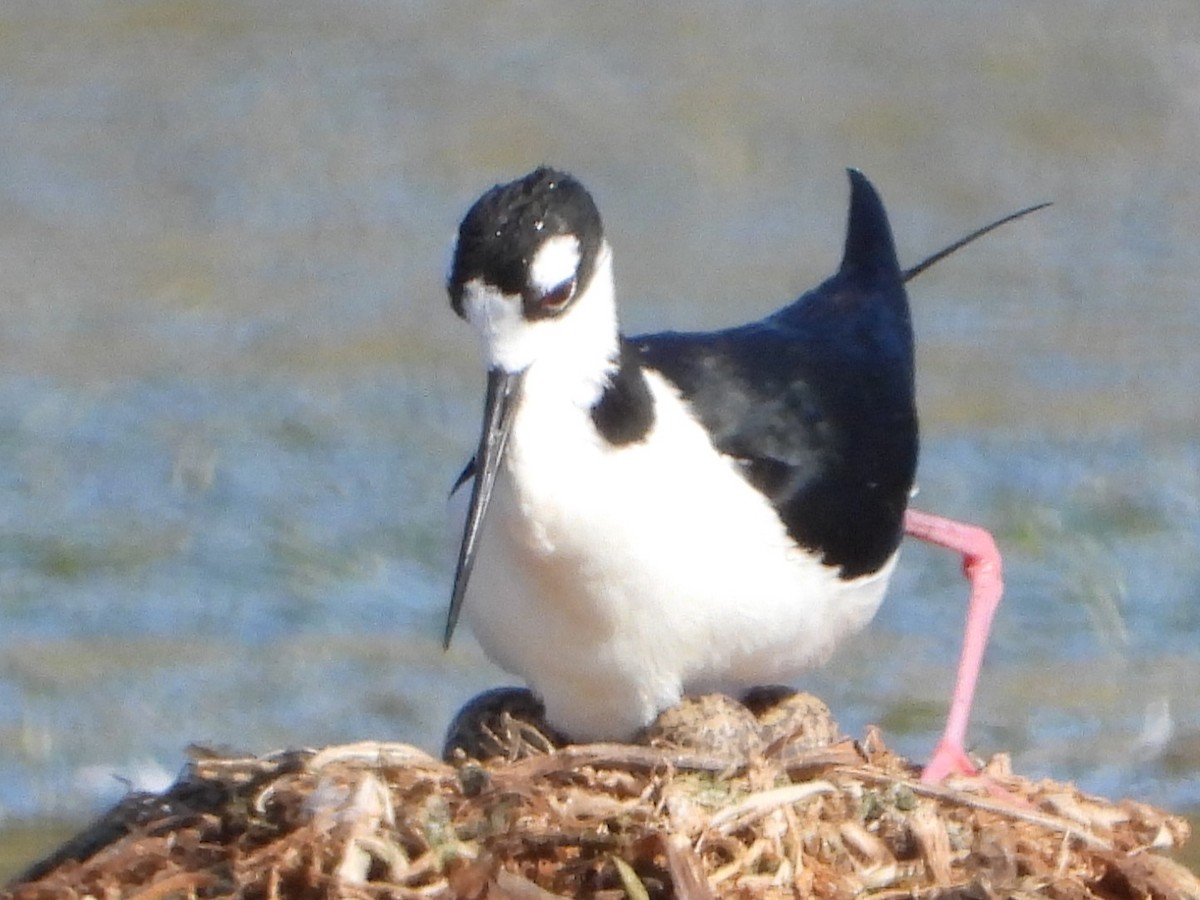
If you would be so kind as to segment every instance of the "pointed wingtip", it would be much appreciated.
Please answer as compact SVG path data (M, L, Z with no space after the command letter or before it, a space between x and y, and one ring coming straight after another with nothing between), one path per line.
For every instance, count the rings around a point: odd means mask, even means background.
M841 267L843 271L887 273L900 277L900 271L892 235L886 212L878 192L862 172L855 168L848 168L847 173L851 187L851 192L845 244Z

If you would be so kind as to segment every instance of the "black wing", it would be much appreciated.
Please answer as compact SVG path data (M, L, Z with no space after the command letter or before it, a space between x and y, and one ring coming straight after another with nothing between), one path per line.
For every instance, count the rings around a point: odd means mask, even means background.
M797 544L815 551L848 578L876 571L893 554L903 534L903 516L915 476L918 438L914 395L913 340L907 299L886 214L877 193L861 173L850 170L851 200L842 266L833 277L767 319L738 328L707 334L664 333L629 339L643 365L660 372L676 385L711 435L716 448L736 461L745 477L770 500Z

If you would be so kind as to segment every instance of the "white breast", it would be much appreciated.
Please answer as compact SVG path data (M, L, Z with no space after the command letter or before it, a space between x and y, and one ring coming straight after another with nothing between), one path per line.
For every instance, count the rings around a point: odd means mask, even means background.
M561 381L534 366L528 374L463 612L485 650L501 666L526 680L545 702L549 721L577 740L625 739L686 692L709 690L739 691L752 686L787 681L826 658L838 641L866 624L878 609L896 557L877 573L848 582L794 545L771 507L714 448L672 385L651 371L647 375L655 401L655 426L644 441L612 448L596 432L586 408L563 397Z

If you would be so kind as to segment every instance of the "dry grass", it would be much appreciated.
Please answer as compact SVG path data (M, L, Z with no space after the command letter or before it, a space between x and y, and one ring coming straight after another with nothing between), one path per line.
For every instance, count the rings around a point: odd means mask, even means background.
M986 897L1115 898L1200 897L1200 881L1161 853L1188 837L1186 822L1134 801L1107 802L1053 782L1032 783L1009 772L1004 756L993 758L984 775L935 788L919 784L912 765L889 751L873 731L862 742L793 740L787 735L733 754L661 746L598 744L541 750L522 737L501 741L508 754L493 760L442 762L408 745L373 743L279 753L261 758L224 758L198 753L179 782L162 795L133 795L3 894L16 900L51 898L361 898L734 897L982 898Z

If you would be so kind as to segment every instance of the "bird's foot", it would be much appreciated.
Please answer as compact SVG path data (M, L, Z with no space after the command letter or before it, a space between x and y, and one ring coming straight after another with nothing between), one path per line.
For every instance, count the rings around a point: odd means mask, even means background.
M979 770L970 759L961 746L955 746L953 742L943 738L936 747L933 756L921 774L921 781L928 785L939 785L948 777L953 775L964 776L974 780L975 784L983 787L992 798L1019 809L1033 809L1028 801L1001 786L987 773Z
M951 775L975 776L979 775L979 770L970 759L963 748L943 738L936 747L932 757L923 770L921 776L921 781L926 784L939 784Z

